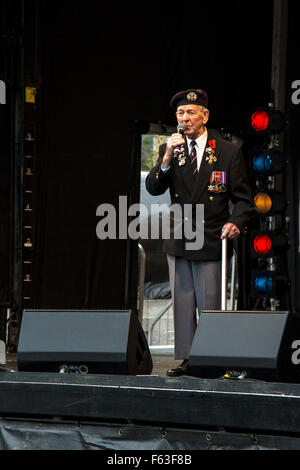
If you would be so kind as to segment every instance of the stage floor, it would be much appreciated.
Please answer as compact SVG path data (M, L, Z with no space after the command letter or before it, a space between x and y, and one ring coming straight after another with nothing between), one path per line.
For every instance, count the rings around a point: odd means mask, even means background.
M189 377L170 378L166 376L166 370L180 363L167 355L153 355L153 373L145 376L60 374L40 372L17 372L16 355L8 354L6 368L0 372L0 449L67 449L88 450L92 449L143 450L252 450L300 450L300 384L271 382L249 379L236 380Z

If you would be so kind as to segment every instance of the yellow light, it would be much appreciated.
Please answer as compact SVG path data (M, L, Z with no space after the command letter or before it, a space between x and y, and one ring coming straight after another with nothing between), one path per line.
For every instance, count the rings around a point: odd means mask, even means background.
M270 211L270 210L272 206L272 200L270 196L268 194L264 193L259 193L255 196L254 200L255 206L258 213L265 214Z

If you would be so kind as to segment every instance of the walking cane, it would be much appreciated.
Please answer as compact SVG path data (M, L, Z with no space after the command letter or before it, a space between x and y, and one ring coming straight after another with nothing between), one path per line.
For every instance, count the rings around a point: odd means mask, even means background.
M223 238L225 239L222 239L222 264L221 283L221 310L227 310L227 238Z
M227 238L223 238L225 239L222 239L222 273L221 298L221 309L222 311L227 310ZM242 372L233 370L229 370L224 374L224 378L229 379L242 379L246 376L246 372Z

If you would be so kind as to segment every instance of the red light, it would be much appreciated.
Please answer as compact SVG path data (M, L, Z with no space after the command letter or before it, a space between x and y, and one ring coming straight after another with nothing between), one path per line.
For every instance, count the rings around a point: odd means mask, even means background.
M251 125L254 130L258 132L265 131L267 128L269 124L269 116L267 112L263 110L259 110L255 112L254 112L251 118Z
M272 244L271 240L269 236L265 234L260 234L256 236L254 240L254 249L258 255L265 255L269 253L271 249L272 245Z

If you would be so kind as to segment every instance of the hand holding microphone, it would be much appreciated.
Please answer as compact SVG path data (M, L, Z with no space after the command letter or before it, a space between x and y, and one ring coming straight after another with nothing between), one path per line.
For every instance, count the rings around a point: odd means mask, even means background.
M183 123L178 125L177 130L178 132L171 135L167 141L166 153L165 153L162 164L163 167L167 167L169 166L172 159L172 158L177 157L180 152L181 148L181 146L185 144L185 142L184 133L186 129L186 125L187 124Z
M177 126L177 130L178 134L174 134L177 135L175 136L180 135L182 139L180 139L181 141L180 145L176 146L174 149L174 156L178 155L179 154L181 150L181 146L185 144L184 133L187 127L185 123L182 123Z

